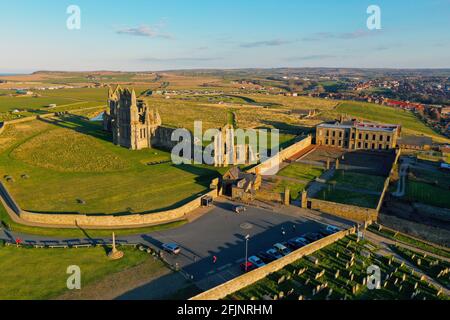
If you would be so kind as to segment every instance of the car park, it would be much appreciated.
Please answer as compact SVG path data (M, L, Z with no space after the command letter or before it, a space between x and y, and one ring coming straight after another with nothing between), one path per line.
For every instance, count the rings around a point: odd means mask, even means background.
M284 256L285 256L291 253L292 251L283 244L279 243L276 243L274 246L274 247L278 252Z
M181 249L179 245L175 243L166 243L162 245L162 247L165 251L175 255L178 255L181 251Z
M296 250L300 248L301 248L309 243L309 241L302 237L298 237L292 239L287 242L288 246L293 249Z
M304 234L304 238L308 240L311 243L321 239L322 237L323 239L323 235L322 235L318 233L309 233L305 235Z
M326 236L328 236L336 233L340 231L341 231L341 229L337 227L330 225L328 225L325 229L321 231L322 234Z
M235 206L234 208L234 212L238 214L244 213L247 209L245 206Z
M262 267L266 265L259 257L255 256L252 256L248 258L248 261L253 264L256 268Z
M241 270L244 272L248 272L254 270L256 268L255 265L248 261L243 263L240 266Z
M270 263L276 260L273 256L263 251L257 254L257 258L258 257L265 263Z
M276 260L279 259L283 257L283 255L278 252L275 248L273 248L266 251L266 253L274 259L272 260Z

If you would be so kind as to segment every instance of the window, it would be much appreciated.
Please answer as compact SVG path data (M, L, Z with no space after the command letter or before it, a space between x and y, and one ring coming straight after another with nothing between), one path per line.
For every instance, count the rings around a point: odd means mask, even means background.
M342 136L342 132L343 131L339 132L339 138L342 138L343 134Z
M368 140L369 138L369 134L366 134L366 135L365 139Z
M359 139L362 139L362 134L360 133L359 135Z
M387 142L390 142L391 138L390 136L387 136Z
M329 139L326 139L325 144L328 145L329 143Z
M361 148L361 144L362 146L361 142L358 142L358 148Z
M383 135L380 135L380 141L383 141Z
M373 134L373 140L376 140L376 136L377 135Z

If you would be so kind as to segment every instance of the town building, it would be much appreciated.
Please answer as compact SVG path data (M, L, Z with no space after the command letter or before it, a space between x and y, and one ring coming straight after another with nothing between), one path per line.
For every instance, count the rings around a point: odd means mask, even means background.
M351 121L338 121L331 123L324 123L317 126L316 131L316 144L352 150L386 150L395 149L397 146L397 142L401 132L401 125L384 124L356 121L358 120L353 120Z
M113 143L133 150L138 150L152 147L152 139L156 131L161 124L161 119L159 113L154 109L150 109L143 100L137 100L135 90L123 89L118 85L115 90L109 89L108 96L108 101L109 109L103 114L103 124L104 130L112 132L113 136Z

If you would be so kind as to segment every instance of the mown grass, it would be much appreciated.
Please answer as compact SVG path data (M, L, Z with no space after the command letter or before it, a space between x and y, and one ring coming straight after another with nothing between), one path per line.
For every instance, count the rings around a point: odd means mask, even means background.
M312 166L307 164L297 163L295 162L286 167L279 172L277 175L292 178L302 180L309 182L321 176L324 171L324 169Z
M119 272L142 263L150 256L136 249L123 248L125 254L123 259L114 261L108 259L104 248L72 249L31 249L11 247L0 247L0 267L2 271L0 275L0 300L34 300L49 299L66 292L67 288L66 282L68 277L67 268L73 265L79 266L81 270L81 283L82 287L113 273ZM155 268L164 268L160 264L154 264Z
M406 184L406 194L404 198L410 201L418 202L434 206L446 208L450 208L450 190L429 184L410 180L408 180Z
M345 204L364 207L367 208L376 208L378 204L379 200L379 196L357 192L353 192L346 190L335 189L330 186L329 188L324 190L320 191L316 198L327 201Z
M362 189L372 191L381 192L384 186L385 178L378 176L363 174L349 171L341 170L336 170L334 177L328 182L330 183L345 186L349 188Z
M166 151L150 149L139 151L133 151L113 145L108 134L102 131L101 125L70 117L56 123L47 123L39 121L7 127L0 139L0 171L5 175L13 176L14 182L4 182L23 209L42 212L115 213L149 212L177 207L185 203L208 189L211 178L218 176L218 172L213 168L186 165L175 166L168 162L158 165L147 165L147 163L171 158Z

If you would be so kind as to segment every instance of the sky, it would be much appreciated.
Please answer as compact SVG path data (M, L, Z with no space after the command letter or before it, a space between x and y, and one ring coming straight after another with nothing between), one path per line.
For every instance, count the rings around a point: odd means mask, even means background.
M0 73L23 73L41 70L85 71L98 70L143 71L178 69L217 68L334 67L377 68L450 68L450 0L317 0L129 0L125 1L87 0L0 0ZM369 16L366 9L371 5L378 5L381 13L381 29L369 30L366 23ZM72 16L66 12L71 4L80 8L80 29L67 28L67 20Z

